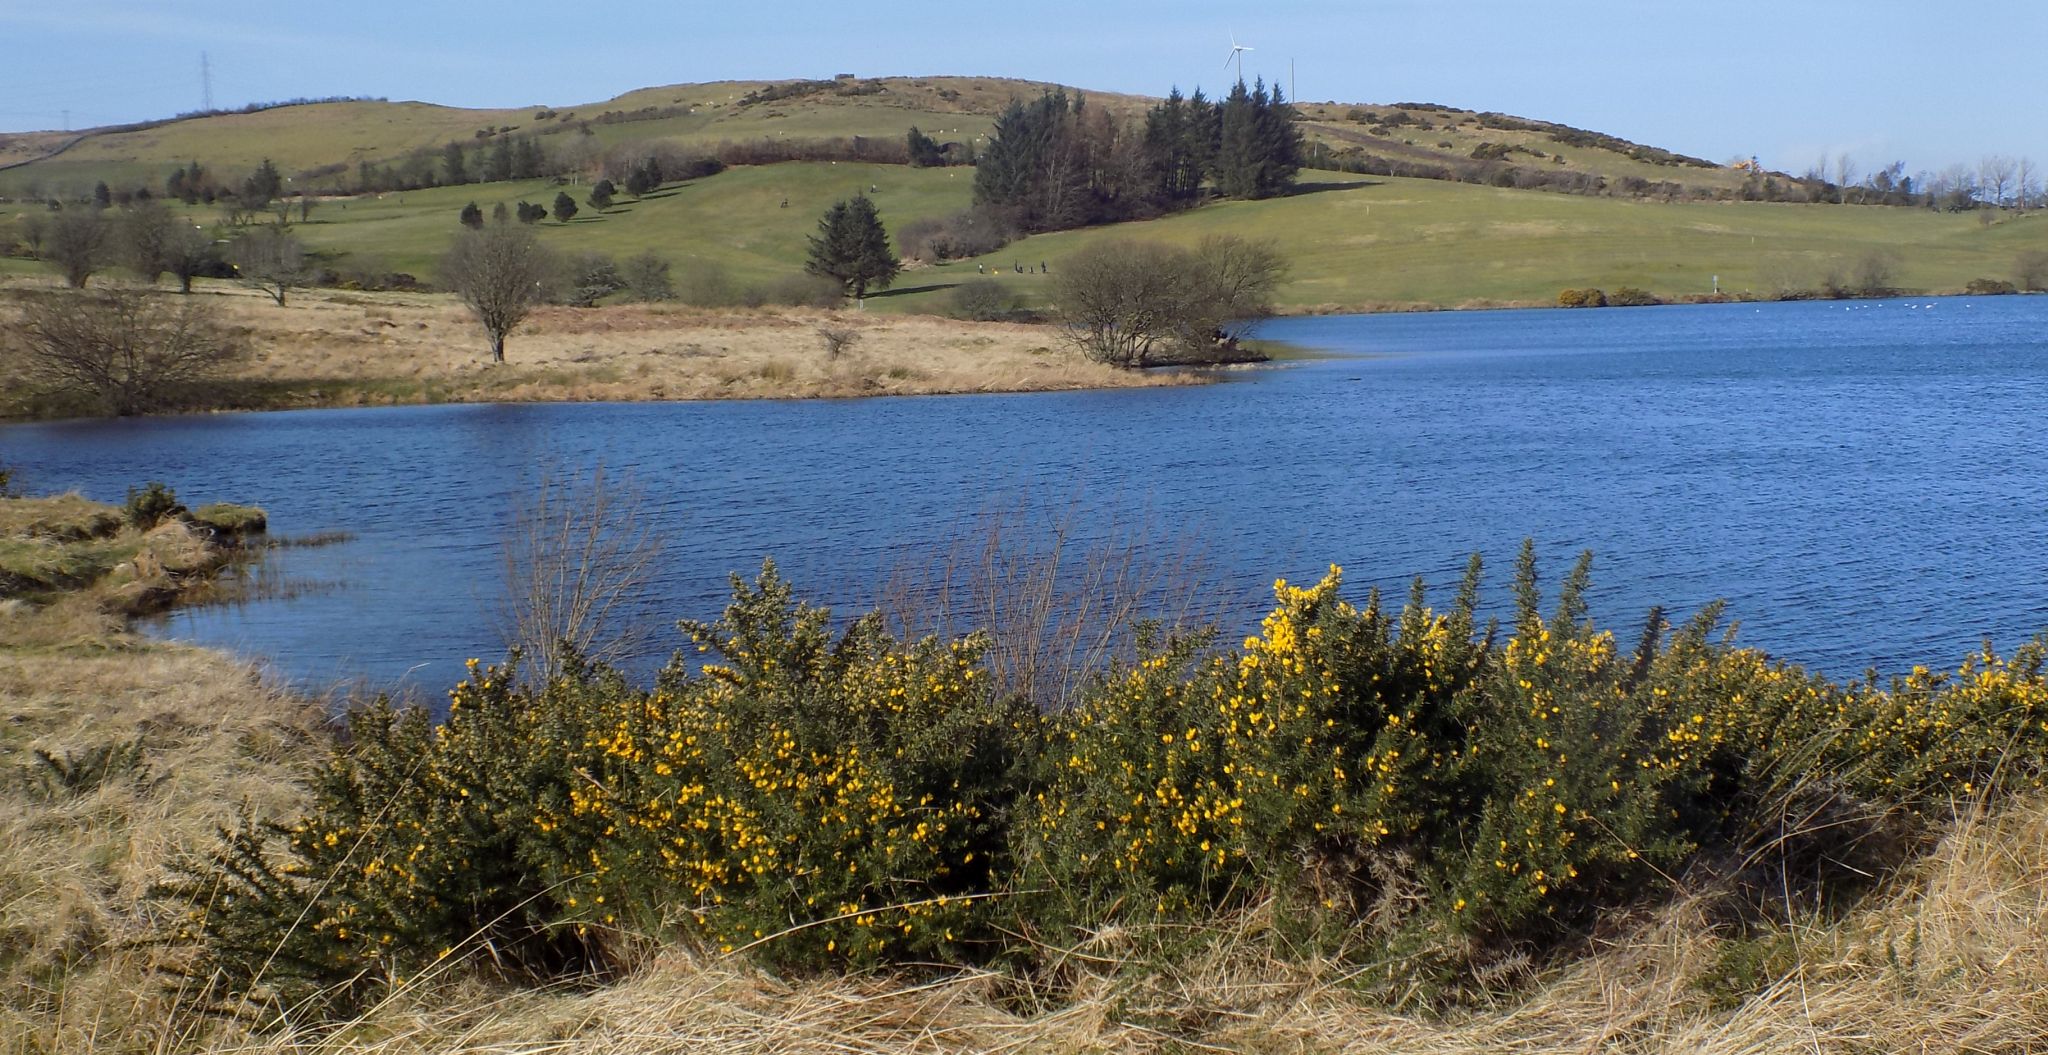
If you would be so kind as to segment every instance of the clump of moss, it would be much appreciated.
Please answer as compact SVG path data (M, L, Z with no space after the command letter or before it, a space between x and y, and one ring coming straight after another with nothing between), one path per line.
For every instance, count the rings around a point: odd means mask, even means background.
M259 507L227 503L213 503L201 507L190 514L190 518L195 525L212 529L217 532L238 536L264 533L267 529L267 514Z

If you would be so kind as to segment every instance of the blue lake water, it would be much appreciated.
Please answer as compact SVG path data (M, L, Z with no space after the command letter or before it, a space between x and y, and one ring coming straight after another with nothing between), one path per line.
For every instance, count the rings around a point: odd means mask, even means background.
M309 688L350 680L436 692L459 678L462 659L500 653L493 619L507 513L542 465L630 474L668 541L657 584L638 604L646 620L714 617L731 571L750 572L772 554L805 595L841 606L868 604L891 569L962 536L975 512L1022 501L1066 512L1082 542L1142 522L1167 547L1194 540L1247 624L1273 577L1306 579L1339 562L1359 594L1373 584L1401 591L1413 575L1448 589L1473 551L1488 557L1495 601L1521 540L1535 538L1553 582L1580 549L1596 551L1594 615L1629 637L1652 604L1680 615L1722 597L1747 643L1837 675L1955 662L1987 636L2007 650L2048 627L2048 431L2048 297L2008 298L1301 318L1272 321L1260 335L1323 351L1326 357L1243 373L1210 387L1091 393L743 403L468 405L54 423L0 427L0 462L19 467L22 485L119 501L126 486L161 478L190 500L242 500L268 508L275 534L352 533L341 545L278 551L271 572L328 587L170 616L160 632L261 657ZM652 651L664 657L679 639L661 634Z

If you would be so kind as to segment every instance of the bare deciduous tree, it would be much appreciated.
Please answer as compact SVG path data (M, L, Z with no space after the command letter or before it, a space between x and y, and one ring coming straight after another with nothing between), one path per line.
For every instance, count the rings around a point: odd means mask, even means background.
M184 298L167 299L144 291L116 289L90 292L37 294L25 298L8 342L28 378L61 391L96 400L107 413L125 416L179 404L196 384L203 383L245 352L238 338L216 322L206 305Z
M1233 344L1249 324L1270 313L1269 297L1285 271L1284 259L1269 245L1226 236L1206 239L1195 251L1136 241L1109 241L1087 247L1062 262L1055 285L1055 301L1068 336L1091 359L1122 367L1139 367L1163 361L1207 361L1219 358L1219 349Z
M2001 155L1991 155L1981 159L1978 168L1979 186L1989 205L2000 206L2005 204L2018 165L2012 158Z
M216 260L213 241L199 228L181 221L174 224L163 245L165 270L178 279L181 293L190 294L194 277L209 270Z
M281 227L269 227L253 231L236 238L229 248L230 260L240 281L270 295L279 306L285 306L290 289L306 286L311 280L312 274L303 245L297 237Z
M127 266L146 282L154 284L168 268L166 260L168 243L180 223L163 204L152 199L137 202L122 213L119 223L122 247L125 252Z
M1156 345L1178 341L1177 321L1186 253L1162 244L1112 239L1092 245L1068 257L1057 270L1054 299L1070 340L1092 359L1120 367L1140 367L1152 362Z
M503 362L505 340L533 309L548 298L549 288L559 270L549 253L528 228L496 223L479 229L467 229L458 235L441 264L442 280L469 308L487 332L494 364Z
M656 574L663 541L645 512L643 497L629 485L610 480L601 467L585 478L574 480L553 472L545 473L514 514L503 545L504 597L499 620L504 644L517 649L527 677L538 684L554 677L567 655L610 664L632 655L650 627L650 620L621 618Z
M98 210L76 207L63 210L50 217L43 235L41 258L60 272L73 289L83 289L92 274L105 267L111 254L112 242L109 226Z
M1199 295L1217 318L1214 328L1231 340L1241 339L1257 321L1272 315L1272 293L1288 268L1277 248L1270 242L1247 240L1231 234L1205 237L1195 249L1196 276L1200 283Z

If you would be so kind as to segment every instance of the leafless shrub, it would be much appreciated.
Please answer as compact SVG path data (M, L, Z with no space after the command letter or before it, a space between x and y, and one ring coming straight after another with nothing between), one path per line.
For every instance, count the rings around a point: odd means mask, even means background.
M1873 249L1857 259L1853 271L1853 279L1857 291L1872 295L1887 292L1892 288L1898 265L1896 254L1880 249Z
M286 306L289 290L310 284L314 275L301 240L280 226L272 226L241 235L229 247L230 260L240 281L267 294L280 306Z
M877 608L899 636L987 634L985 660L997 692L1019 695L1045 710L1071 705L1093 677L1134 656L1141 632L1149 627L1158 635L1200 635L1219 625L1231 605L1193 538L1163 536L1146 517L1108 525L1091 540L1081 535L1077 505L1057 511L1027 500L992 506L974 517L954 544L928 559L907 560L887 575Z
M997 321L1010 318L1018 308L1018 298L1012 291L996 280L983 278L965 281L954 287L948 298L950 310L955 317L975 321Z
M920 218L905 223L896 235L899 248L906 257L927 262L974 257L998 250L1015 239L1017 233L999 210L985 206L976 206L942 218Z
M544 473L513 516L503 543L504 594L499 615L500 635L508 648L517 648L527 677L542 683L559 671L566 651L589 660L611 664L633 654L651 629L646 621L622 619L635 596L654 579L663 541L645 510L643 496L628 483L615 482L601 467L584 479L567 478L555 472Z
M132 289L103 290L35 294L22 297L19 317L0 337L16 367L30 380L63 393L95 400L107 414L126 416L179 405L192 391L246 351L241 340L218 322L208 305L185 298L171 299Z
M2026 250L2018 254L2015 261L2015 284L2025 291L2048 291L2048 251L2040 250Z
M824 345L828 358L837 359L841 354L857 344L861 337L861 333L853 327L837 323L833 323L817 327L816 332Z

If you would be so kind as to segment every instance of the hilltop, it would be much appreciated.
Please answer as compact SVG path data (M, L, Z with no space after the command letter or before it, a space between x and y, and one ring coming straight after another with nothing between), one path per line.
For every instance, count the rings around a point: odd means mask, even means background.
M900 141L912 124L949 139L970 140L987 132L996 113L1012 98L1035 96L1058 85L1000 78L942 77L804 81L729 81L644 88L594 103L470 109L424 103L365 100L287 104L246 113L225 113L75 133L39 132L0 135L1 194L19 197L84 197L96 182L159 187L172 168L197 160L216 171L247 172L268 157L294 182L310 183L321 192L341 191L363 162L388 166L422 154L437 157L447 143L470 145L504 135L533 135L555 146L563 137L588 132L599 149L635 142L662 142L699 148L726 142L781 138L862 137ZM1118 112L1137 112L1153 100L1089 92L1090 101Z
M644 88L599 102L482 109L372 100L313 102L68 133L43 132L0 134L0 193L20 197L84 197L98 181L114 187L159 186L171 169L196 159L214 170L244 172L268 157L294 180L324 192L344 191L361 164L390 165L458 143L467 145L509 134L551 139L589 131L600 149L638 141L698 148L760 139L867 138L898 141L913 124L940 139L967 143L987 133L996 115L1012 100L1057 90L1079 95L1119 116L1134 116L1159 100L1025 80L967 77L886 77L791 81L729 81ZM1475 162L1504 161L1554 177L1544 181L1523 176L1522 185L1585 186L1574 181L1602 180L1616 187L1633 179L1667 194L1728 192L1742 185L1748 173L1675 152L1549 122L1424 103L1377 104L1297 103L1313 160L1328 167L1436 177L1477 174Z

